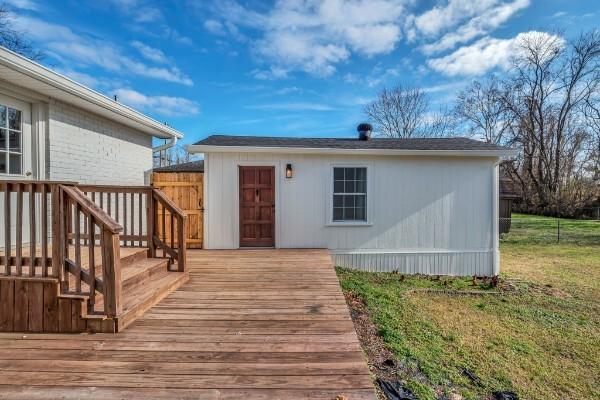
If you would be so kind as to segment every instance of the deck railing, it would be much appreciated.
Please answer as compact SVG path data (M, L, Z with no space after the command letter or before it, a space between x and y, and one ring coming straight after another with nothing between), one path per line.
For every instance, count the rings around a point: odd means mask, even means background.
M0 264L3 268L2 275L7 276L24 276L59 277L59 270L52 266L60 264L58 248L51 246L50 238L60 236L59 216L59 185L73 185L68 182L26 181L2 181L0 183L0 201L2 205L2 216L4 224L2 228L3 240L0 244L3 248L0 252Z
M161 191L157 189L152 189L152 194L151 199L153 212L150 219L150 224L152 227L152 236L154 245L151 249L153 256L157 257L157 249L162 250L162 258L169 258L171 265L177 261L178 271L182 272L185 270L186 258L186 216L183 210L182 210Z
M3 209L4 239L0 246L0 272L7 276L42 278L51 276L60 280L61 293L88 296L88 313L98 311L110 317L118 315L122 311L120 253L120 247L147 247L150 257L168 258L170 270L175 263L178 271L184 271L186 261L185 230L186 218L184 213L159 190L148 187L134 187L79 185L69 182L33 181L0 181L0 203ZM95 310L97 295L102 294L101 309Z

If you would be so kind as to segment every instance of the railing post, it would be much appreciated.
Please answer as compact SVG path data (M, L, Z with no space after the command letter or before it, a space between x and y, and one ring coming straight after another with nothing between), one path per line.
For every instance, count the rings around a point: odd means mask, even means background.
M61 230L61 212L60 189L58 184L51 184L51 231L52 265L52 276L56 278L60 278L60 271L62 267L64 259L61 259L61 249L63 248Z
M156 248L154 243L155 227L155 210L156 204L154 200L154 192L152 188L149 188L147 195L147 199L146 203L147 209L147 240L150 256L153 259L156 255Z
M184 272L185 270L187 246L186 245L186 221L187 217L184 215L178 217L178 254L177 252L178 258L178 272Z
M118 233L114 233L107 229L102 228L102 267L104 290L104 304L105 312L108 317L115 317L122 313L122 286L120 260L120 238Z

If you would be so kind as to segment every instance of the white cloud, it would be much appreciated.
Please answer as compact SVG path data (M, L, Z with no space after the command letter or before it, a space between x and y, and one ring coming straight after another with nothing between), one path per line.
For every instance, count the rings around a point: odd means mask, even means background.
M279 110L294 111L330 111L335 108L325 104L315 103L308 103L302 102L300 103L276 103L262 104L250 105L245 108L259 110L274 110L281 111Z
M213 19L209 19L209 20L204 21L204 28L211 33L217 35L225 35L226 33L224 27L222 23L218 21Z
M151 112L160 115L172 117L191 115L199 114L200 110L199 105L195 102L181 97L159 96L149 96L131 89L123 88L115 91L118 101L131 107L147 112Z
M452 53L443 57L431 59L427 61L428 66L434 70L448 76L476 76L481 75L490 70L497 69L506 70L510 68L512 59L520 55L520 46L526 41L532 41L540 46L564 46L564 40L560 37L543 32L533 31L519 33L516 37L509 39L500 39L488 37L483 38L470 45L461 47Z
M404 5L408 0L307 0L303 1L279 0L270 12L260 13L246 8L237 3L230 1L223 2L218 7L221 18L229 24L226 30L230 33L238 26L258 31L261 35L259 39L252 42L254 52L259 60L265 60L271 64L267 71L287 71L277 76L271 73L257 74L258 78L275 78L286 77L289 71L302 71L319 76L329 76L336 71L336 65L350 58L353 53L368 57L388 53L394 49L401 37L400 19L404 14ZM220 32L222 27L212 22L208 28L205 23L205 28Z
M471 18L461 26L447 33L438 40L432 43L421 46L421 50L426 54L430 54L454 48L458 44L465 43L477 37L487 34L500 26L507 21L517 12L529 6L530 0L516 0L510 3L498 5L490 8Z
M158 21L162 19L162 14L160 10L156 8L150 7L142 7L133 13L133 16L136 22L145 23Z
M12 6L16 8L24 9L28 10L32 10L34 11L39 9L39 6L36 1L30 0L6 0L3 2L9 4Z
M151 61L159 63L168 63L168 59L162 50L149 46L139 41L133 41L129 43L139 51L142 56Z
M98 88L101 84L101 80L88 74L83 73L69 69L56 68L56 72L57 72L68 77L78 83L91 88Z
M408 32L409 38L414 38L418 35L424 35L430 37L434 37L440 34L444 31L457 25L462 21L482 13L496 5L497 0L481 0L477 1L467 0L449 0L445 1L441 1L431 9L418 16L413 16L409 18L408 25Z
M112 3L123 13L132 18L135 22L142 23L147 23L159 21L163 19L163 15L159 8L146 5L146 2L141 0L112 0Z
M440 0L437 5L418 16L409 16L405 25L406 35L410 41L430 42L421 46L420 50L427 54L431 54L451 49L458 45L486 35L499 27L517 13L530 5L530 0L481 0L477 1L465 0Z
M275 66L272 66L268 69L264 70L256 69L249 73L257 79L264 80L273 80L287 78L289 72L287 69Z
M30 36L44 44L45 49L71 68L97 66L109 71L126 75L132 74L144 77L168 81L189 86L193 86L193 81L175 66L152 66L139 61L129 56L113 43L99 39L79 36L67 27L49 23L35 18L20 16L14 23L22 30L27 31Z

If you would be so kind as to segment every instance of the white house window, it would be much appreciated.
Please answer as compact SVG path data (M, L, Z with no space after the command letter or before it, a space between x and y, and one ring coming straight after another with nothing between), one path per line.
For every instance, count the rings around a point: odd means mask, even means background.
M20 111L0 104L0 173L7 174L14 174L18 175L22 174L22 115Z
M367 221L367 167L333 167L333 222L358 221Z

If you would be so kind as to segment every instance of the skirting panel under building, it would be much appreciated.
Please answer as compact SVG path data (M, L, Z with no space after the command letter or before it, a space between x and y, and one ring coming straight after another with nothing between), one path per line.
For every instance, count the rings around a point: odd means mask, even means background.
M355 251L346 252L338 250L331 253L335 266L357 269L370 272L395 272L406 274L444 275L461 276L493 276L493 251L443 252L383 252L377 251L369 252L365 250L359 252Z

